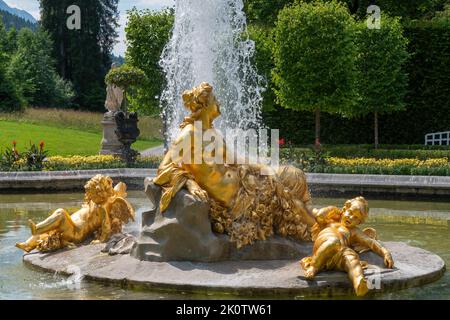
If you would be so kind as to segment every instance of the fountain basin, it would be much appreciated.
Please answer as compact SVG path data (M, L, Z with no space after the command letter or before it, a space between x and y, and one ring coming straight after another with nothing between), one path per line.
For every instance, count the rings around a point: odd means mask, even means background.
M329 296L354 294L346 273L340 272L322 272L312 281L305 279L297 260L245 261L230 261L210 263L180 261L174 262L153 262L137 260L129 255L113 256L100 252L104 245L87 245L75 249L49 253L32 253L24 255L23 260L27 266L54 273L70 275L76 270L87 280L116 284L126 288L139 288L155 290L165 290L195 293L220 293L238 295L289 295L316 296L325 295ZM445 273L445 263L440 257L428 251L399 242L384 242L385 246L391 250L395 263L395 269L385 269L381 258L370 252L361 254L361 259L369 262L369 267L366 271L366 277L375 287L368 294L394 291L423 285L438 280ZM304 244L305 247L313 244Z

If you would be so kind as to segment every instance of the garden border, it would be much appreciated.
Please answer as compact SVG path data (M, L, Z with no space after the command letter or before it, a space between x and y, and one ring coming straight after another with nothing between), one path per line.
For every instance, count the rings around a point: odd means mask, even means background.
M446 197L450 200L450 177L442 176L406 176L384 175L336 174L314 173L307 173L307 180L313 196L324 195L353 195L357 194L374 196L393 197ZM86 170L78 171L21 172L0 172L0 193L22 193L26 192L37 193L42 193L72 191L82 191L85 183L96 174L108 175L116 182L120 180L126 183L130 190L144 190L144 178L156 176L157 169L130 169L119 169Z

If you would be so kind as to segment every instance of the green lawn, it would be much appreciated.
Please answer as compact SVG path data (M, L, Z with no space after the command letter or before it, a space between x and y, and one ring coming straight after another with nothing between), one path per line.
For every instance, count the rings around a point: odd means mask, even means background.
M77 155L95 155L99 153L102 139L102 134L98 133L94 133L72 129L64 129L51 126L25 123L21 122L5 121L0 120L0 151L6 147L11 145L14 139L17 143L17 148L20 151L29 146L30 142L38 144L43 140L50 155L58 155L62 156ZM155 140L139 140L132 146L136 149L140 151L160 145L162 142Z

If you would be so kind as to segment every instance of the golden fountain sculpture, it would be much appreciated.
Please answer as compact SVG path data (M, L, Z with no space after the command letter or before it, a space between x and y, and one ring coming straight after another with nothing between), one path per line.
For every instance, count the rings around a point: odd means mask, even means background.
M367 267L367 262L360 261L358 253L361 253L370 249L382 257L387 268L393 268L394 264L392 257L389 251L380 244L376 239L376 231L371 228L367 228L361 231L357 226L363 223L368 216L369 207L367 201L362 197L358 197L347 201L341 211L336 207L329 207L314 211L317 222L313 229L313 238L314 244L312 256L302 259L300 263L304 271L305 277L310 279L314 278L317 273L324 270L339 270L347 272L352 283L357 296L363 296L369 291L366 279L364 278L363 269Z
M292 167L281 167L272 175L261 175L263 166L259 164L227 164L227 150L225 142L218 144L221 148L215 150L215 155L219 154L220 161L201 161L197 164L193 159L202 159L207 152L204 147L210 143L203 142L200 148L193 147L182 151L189 153L179 157L180 144L189 139L194 147L194 136L201 134L207 130L214 130L213 122L220 114L220 107L214 95L212 86L207 83L203 83L199 86L183 93L184 106L192 113L181 123L181 133L173 142L158 170L154 183L162 187L163 191L160 203L160 210L163 214L176 194L183 186L196 198L209 202L212 225L215 232L228 234L238 248L251 244L256 240L264 240L275 234L300 240L311 240L311 227L316 223L311 213L310 196L304 173L299 169ZM201 122L201 130L196 127L195 122Z
M315 240L313 255L302 260L301 265L307 278L313 278L319 271L336 269L346 271L349 275L357 295L364 295L368 292L367 284L362 271L367 264L359 260L358 253L370 249L382 256L387 267L392 269L393 263L391 255L376 239L376 230L368 228L361 231L356 227L368 217L368 203L364 198L360 197L347 201L342 211L334 206L318 210L312 208L310 195L305 176L301 170L290 166L279 167L273 175L262 175L263 169L271 169L260 164L243 164L227 163L227 147L223 140L215 146L213 160L204 161L204 156L211 152L205 148L211 143L202 141L200 149L195 147L195 137L207 130L214 130L213 121L220 116L220 106L214 95L212 86L207 83L201 85L183 93L184 106L192 113L180 124L181 132L171 145L160 166L154 183L162 187L163 191L160 203L160 210L162 215L178 191L184 187L196 198L209 203L212 226L215 232L228 234L238 248L253 244L255 240L265 240L275 234L303 241ZM185 150L180 146L190 140L189 148ZM193 159L202 159L198 163ZM195 126L199 121L202 126ZM185 154L181 155L180 150Z
M25 242L16 244L17 247L27 252L36 249L43 252L51 251L67 247L72 247L84 241L90 237L95 235L95 239L91 243L98 243L107 242L112 235L122 232L122 226L135 218L134 210L126 199L127 195L126 191L127 187L125 183L118 183L113 189L113 183L111 177L97 175L85 184L85 196L84 203L81 209L71 215L65 209L58 209L43 222L36 224L29 220L32 236Z

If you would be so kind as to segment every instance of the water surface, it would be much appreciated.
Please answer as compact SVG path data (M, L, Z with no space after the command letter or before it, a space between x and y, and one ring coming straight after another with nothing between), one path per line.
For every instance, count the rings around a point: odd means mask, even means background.
M0 195L0 299L181 299L236 298L232 296L214 296L129 290L122 289L118 286L87 282L74 283L59 275L33 271L22 264L22 252L14 247L14 243L28 239L30 234L27 224L29 218L37 222L46 218L50 212L61 207L74 211L82 204L83 194L63 194L45 195L35 194L33 195ZM450 203L431 201L383 201L370 199L371 217L367 224L376 228L381 239L387 241L402 241L414 246L420 247L440 255L449 266L450 262L450 243L449 235ZM376 299L450 299L450 276L447 271L443 278L436 282L419 288L413 288L391 293L375 295ZM137 232L140 218L142 212L150 208L143 192L131 192L129 196L131 202L136 209L138 220L134 225L127 227L127 232ZM315 205L342 205L346 199L326 198L315 198ZM302 299L302 296L268 297L271 298Z

